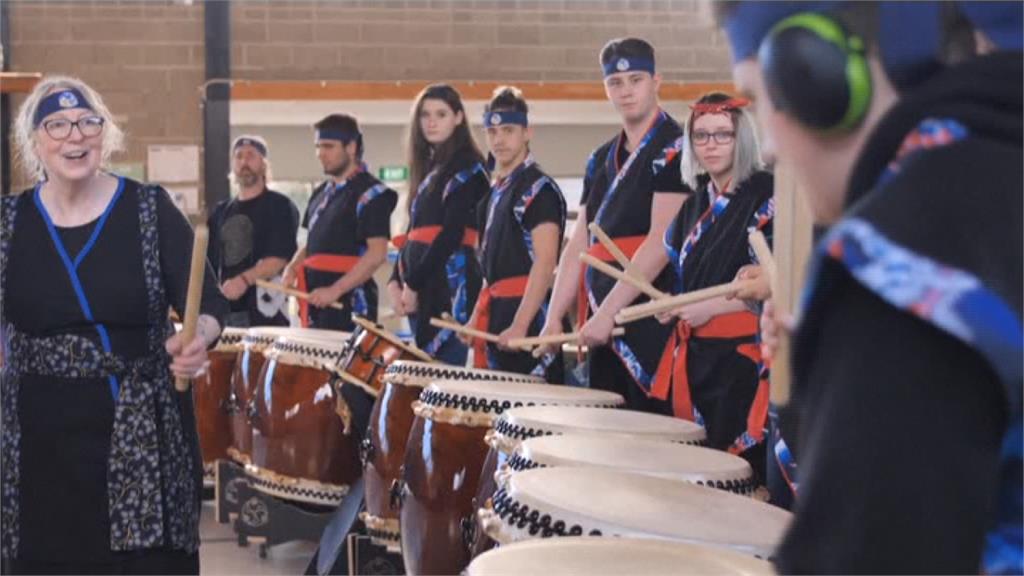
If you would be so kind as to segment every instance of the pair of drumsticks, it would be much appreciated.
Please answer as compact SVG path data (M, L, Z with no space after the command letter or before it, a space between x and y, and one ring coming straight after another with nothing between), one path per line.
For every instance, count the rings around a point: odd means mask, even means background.
M617 280L630 285L650 297L653 301L624 308L616 314L615 321L619 324L625 324L646 318L683 306L734 294L751 284L753 280L738 280L674 296L662 292L632 269L630 260L596 223L591 223L588 228L622 268L621 270L591 255L584 253L579 256L581 262ZM580 335L576 332L563 334L511 339L508 345L513 348L526 348L575 342ZM764 269L766 278L770 284L775 275L775 266L771 252L762 233L755 230L749 235L749 241ZM431 325L497 344L499 336L460 324L449 318L431 318ZM611 335L616 336L623 334L623 328L616 328Z

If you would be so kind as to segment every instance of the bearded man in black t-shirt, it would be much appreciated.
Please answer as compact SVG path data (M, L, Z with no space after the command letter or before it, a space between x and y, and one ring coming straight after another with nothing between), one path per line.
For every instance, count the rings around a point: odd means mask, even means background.
M218 204L209 218L210 240L208 252L209 258L220 279L222 291L231 303L231 312L225 324L240 327L270 325L287 326L286 299L283 293L266 290L253 284L258 280L276 280L296 249L296 238L299 220L297 207L287 196L267 188L269 166L267 142L256 136L239 136L232 145L232 175L238 186L238 195Z

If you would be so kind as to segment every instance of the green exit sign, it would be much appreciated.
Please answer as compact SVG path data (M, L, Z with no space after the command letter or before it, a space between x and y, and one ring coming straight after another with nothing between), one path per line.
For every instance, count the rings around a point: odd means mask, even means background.
M385 181L403 181L407 179L409 174L408 167L404 166L381 166L378 171L380 180Z

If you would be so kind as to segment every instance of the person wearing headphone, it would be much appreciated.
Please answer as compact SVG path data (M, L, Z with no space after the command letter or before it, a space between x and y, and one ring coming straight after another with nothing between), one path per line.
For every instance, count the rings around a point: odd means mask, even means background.
M302 225L308 230L307 244L296 251L284 274L284 284L310 293L309 303L300 299L300 314L303 326L334 330L351 331L356 327L351 318L355 314L376 321L379 295L372 275L385 262L390 231L390 216L397 203L398 195L368 172L363 161L363 140L356 118L345 114L331 114L314 124L317 156L328 179L315 190L309 202ZM344 307L341 311L327 306L340 300Z
M795 438L787 438L801 469L793 522L774 558L779 573L1024 573L1022 522L1022 372L1024 368L1022 216L1022 5L1018 3L727 2L715 7L732 48L736 86L755 102L767 152L790 167L818 225L827 227L812 256L791 358L793 376L791 408L797 418ZM976 39L993 51L978 56Z

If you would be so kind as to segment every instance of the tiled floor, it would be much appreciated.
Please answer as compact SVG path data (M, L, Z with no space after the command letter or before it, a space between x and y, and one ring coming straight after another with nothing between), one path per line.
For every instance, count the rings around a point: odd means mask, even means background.
M215 519L213 502L207 501L203 507L200 527L201 535L200 560L201 572L204 576L249 575L299 575L303 573L316 548L316 544L309 542L295 542L278 545L268 549L267 558L262 560L259 556L259 541L251 540L249 546L244 548L238 546L236 536L230 524L218 524Z

